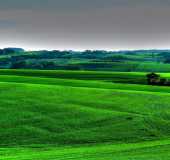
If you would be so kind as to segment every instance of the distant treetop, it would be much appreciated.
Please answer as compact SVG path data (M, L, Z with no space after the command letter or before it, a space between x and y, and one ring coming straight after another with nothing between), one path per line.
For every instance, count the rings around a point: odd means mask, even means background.
M10 48L5 48L2 50L6 50L16 52L24 52L25 50L21 48L12 48L8 47Z

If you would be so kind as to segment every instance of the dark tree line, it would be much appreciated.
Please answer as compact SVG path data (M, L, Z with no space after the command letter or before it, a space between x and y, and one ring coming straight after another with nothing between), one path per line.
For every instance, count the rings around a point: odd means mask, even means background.
M169 80L165 78L161 78L159 74L154 73L150 73L146 75L148 84L151 85L157 85L166 86L170 86L170 81Z

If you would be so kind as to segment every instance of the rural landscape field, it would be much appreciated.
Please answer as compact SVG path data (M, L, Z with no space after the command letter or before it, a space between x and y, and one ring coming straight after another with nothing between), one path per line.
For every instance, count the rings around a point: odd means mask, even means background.
M69 61L74 62L74 66L80 66L80 63L90 63L94 66L98 63L103 65L98 69L75 68L69 69L66 63L63 69L51 68L31 68L35 62L40 64L42 58L44 64L52 61L59 65L64 65L61 61L66 62L67 58L60 57L56 58L52 52L51 57L44 60L41 55L48 54L45 51L29 53L24 51L20 52L13 52L9 51L0 56L0 58L5 59L7 64L15 63L14 67L1 68L0 73L0 159L5 160L103 160L166 160L170 158L170 86L166 85L149 85L146 74L154 72L169 81L170 77L168 70L169 65L168 58L170 54L168 51L150 51L151 53L144 51L129 53L115 53L97 54L105 57L98 56L95 60L90 57L82 58L83 53L70 53L73 57L80 56L76 63L74 58L68 58ZM139 64L136 68L132 67L129 71L123 70L133 64ZM147 68L140 68L141 64L146 64ZM105 64L107 65L109 60L111 65L106 69ZM88 54L95 57L97 57L95 53ZM21 66L27 63L27 67ZM26 57L25 59L17 57ZM123 63L124 69L122 68Z
M170 0L0 0L0 160L170 160Z

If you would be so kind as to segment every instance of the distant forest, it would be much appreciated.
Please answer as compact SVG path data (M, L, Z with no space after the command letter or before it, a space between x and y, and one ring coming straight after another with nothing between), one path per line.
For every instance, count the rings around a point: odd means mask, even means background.
M0 68L9 69L9 68L14 69L31 69L54 70L95 70L112 71L133 72L137 71L146 72L170 72L170 50L146 50L124 51L115 51L91 50L87 50L82 52L74 51L58 51L60 50L48 51L44 50L40 51L25 51L21 48L6 48L0 50Z

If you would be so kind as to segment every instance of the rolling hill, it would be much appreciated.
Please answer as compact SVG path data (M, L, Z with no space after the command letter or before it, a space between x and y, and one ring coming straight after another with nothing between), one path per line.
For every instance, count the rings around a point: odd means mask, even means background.
M136 75L144 78L144 73L120 73L94 72L39 71L19 70L0 70L0 125L0 159L5 160L12 160L19 159L23 160L72 159L102 160L121 159L119 160L130 159L140 160L143 159L168 159L169 152L170 138L170 87L151 86L139 84L130 84L112 83L119 75L133 79ZM162 74L162 76L168 77L170 74ZM90 78L86 79L87 74ZM71 74L74 77L70 78Z

